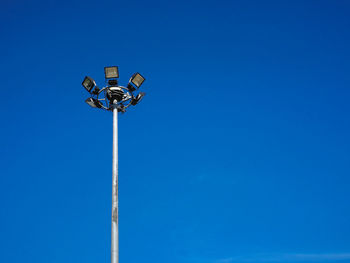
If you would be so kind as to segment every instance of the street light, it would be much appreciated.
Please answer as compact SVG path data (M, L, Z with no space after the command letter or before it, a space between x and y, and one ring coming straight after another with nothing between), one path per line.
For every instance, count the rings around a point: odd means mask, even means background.
M112 67L104 67L105 79L108 80L108 85L100 89L96 85L95 81L89 77L86 76L82 84L86 90L90 93L91 97L90 97L84 101L94 108L98 108L113 112L113 148L112 171L112 216L111 239L111 263L119 263L119 241L118 218L118 112L125 113L129 106L138 104L145 95L145 93L141 92L136 95L134 94L135 88L130 83L130 82L138 88L141 86L145 79L138 73L134 74L131 78L127 87L119 86L117 80L119 76L118 67L114 66ZM133 88L129 88L130 85Z

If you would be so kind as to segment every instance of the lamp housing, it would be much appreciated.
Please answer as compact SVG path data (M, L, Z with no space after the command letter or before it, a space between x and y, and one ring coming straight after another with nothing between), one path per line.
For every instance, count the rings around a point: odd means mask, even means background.
M90 106L94 108L100 108L102 107L102 103L96 99L89 97L91 98L86 99L85 102Z
M83 81L82 84L82 85L88 92L92 92L90 91L96 86L96 82L90 77L86 76Z
M140 92L131 102L131 104L135 106L137 104L142 100L145 95L145 94L144 92Z
M130 79L129 82L130 82L138 88L140 87L145 80L145 78L139 73L134 73Z
M108 67L105 67L104 69L105 75L105 79L119 78L119 71L117 66L112 66Z

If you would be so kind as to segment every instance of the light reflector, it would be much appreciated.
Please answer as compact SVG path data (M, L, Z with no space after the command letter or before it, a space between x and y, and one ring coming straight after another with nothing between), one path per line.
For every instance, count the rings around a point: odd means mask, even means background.
M89 92L91 92L91 91L96 85L95 81L91 78L87 76L86 76L82 83L83 87Z
M108 79L113 78L117 78L119 77L119 73L118 68L117 66L113 66L109 67L105 67L104 69L105 73L105 78Z
M134 73L130 80L131 84L132 83L138 88L140 87L145 80L145 78L139 73Z

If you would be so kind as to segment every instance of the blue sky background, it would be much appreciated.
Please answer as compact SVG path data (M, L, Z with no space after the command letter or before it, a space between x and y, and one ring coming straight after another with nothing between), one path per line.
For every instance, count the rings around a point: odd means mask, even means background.
M103 66L114 65L120 66L121 83L126 83L132 73L139 70L147 79L142 88L147 94L142 103L119 117L120 189L120 262L189 263L280 262L350 262L350 177L350 109L349 100L350 74L350 1L226 1L222 0L136 1L29 1L3 0L0 7L1 103L0 155L1 165L0 188L0 261L6 263L28 262L43 263L110 262L110 244L112 115L89 107L83 102L88 95L80 84L86 74L102 85L104 80Z

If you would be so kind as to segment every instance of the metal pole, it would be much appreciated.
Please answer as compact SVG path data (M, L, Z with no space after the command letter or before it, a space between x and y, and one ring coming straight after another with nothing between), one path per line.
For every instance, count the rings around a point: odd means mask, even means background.
M111 263L119 263L119 241L118 218L118 112L117 105L113 103L113 155L112 166L113 164L112 171L112 215L111 238Z

